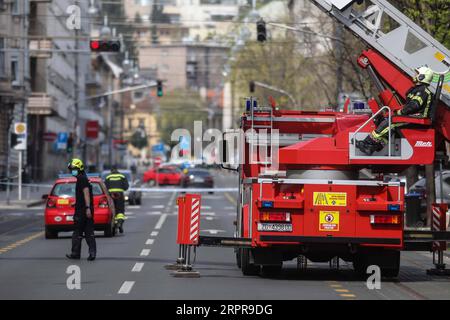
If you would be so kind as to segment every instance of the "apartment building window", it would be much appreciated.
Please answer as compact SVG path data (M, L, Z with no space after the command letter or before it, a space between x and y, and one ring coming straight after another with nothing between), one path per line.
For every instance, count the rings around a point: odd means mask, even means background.
M13 86L18 86L20 85L19 70L19 64L18 59L17 57L13 57L12 59L11 57L11 82Z
M14 15L17 15L21 13L19 11L20 7L19 0L13 0L12 3L11 9L11 13Z
M4 77L5 75L5 51L3 51L5 48L5 40L4 38L0 38L0 77Z

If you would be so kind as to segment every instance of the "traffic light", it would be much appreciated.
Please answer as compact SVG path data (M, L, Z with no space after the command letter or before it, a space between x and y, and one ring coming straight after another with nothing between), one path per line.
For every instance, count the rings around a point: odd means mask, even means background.
M162 80L157 80L157 95L158 97L162 97L163 95L163 85Z
M120 41L116 40L90 40L90 50L93 52L119 52L120 50L121 44L120 46Z
M66 152L69 154L71 154L73 150L73 138L71 133L67 139L67 143Z
M255 83L254 81L250 81L249 84L249 89L250 93L254 93L255 91Z
M267 40L266 23L263 19L259 19L261 20L257 21L257 41L260 42L264 42Z

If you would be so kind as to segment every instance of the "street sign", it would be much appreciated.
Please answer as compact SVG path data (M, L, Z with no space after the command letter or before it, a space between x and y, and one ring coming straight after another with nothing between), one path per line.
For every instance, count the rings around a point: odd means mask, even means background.
M57 136L57 134L53 132L44 132L42 137L43 141L52 142L54 142L56 140Z
M99 122L95 120L91 120L93 121L87 121L85 126L86 132L86 137L89 138L94 139L98 138L99 128Z
M152 146L152 153L163 153L165 151L164 144L162 143L158 143L160 144L156 144Z
M14 150L26 150L27 144L27 130L26 123L20 122L16 122L18 123L14 123L14 128L15 140L16 138L15 144L13 147Z
M56 147L57 150L66 150L67 146L68 136L69 136L67 132L59 132L57 136Z

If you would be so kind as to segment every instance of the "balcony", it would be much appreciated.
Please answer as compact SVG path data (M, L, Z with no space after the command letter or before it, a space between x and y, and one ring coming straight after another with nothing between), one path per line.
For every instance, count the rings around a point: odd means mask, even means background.
M30 44L29 46L30 52L30 56L36 58L51 58L52 54L51 50L52 50L53 45L51 40L47 39L43 39L39 40L30 40Z
M56 108L55 99L51 96L45 93L32 92L28 99L28 114L33 115L52 115L56 113Z

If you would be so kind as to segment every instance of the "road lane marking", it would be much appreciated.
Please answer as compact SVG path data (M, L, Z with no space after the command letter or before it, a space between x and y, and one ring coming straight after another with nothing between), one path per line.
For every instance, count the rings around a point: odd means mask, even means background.
M135 264L132 270L132 272L141 272L143 268L144 264L145 263L139 263L139 262Z
M19 240L5 247L1 248L0 249L0 254L2 254L14 249L27 243L39 237L44 235L44 232L42 231L28 237L21 240Z
M159 232L157 231L153 231L150 236L152 237L156 237L157 236Z
M154 243L154 239L149 239L146 241L146 245L152 245Z
M203 212L205 213L201 213L201 215L208 216L214 216L217 214L214 212Z
M353 294L340 294L340 296L348 298L352 297L353 298L357 297Z
M152 208L155 209L161 209L165 207L164 205L153 205Z
M156 230L162 229L161 228L165 221L167 217L167 214L162 214L157 223L155 227Z
M237 205L237 201L227 192L224 193L224 194L227 199L234 205Z
M160 211L154 211L150 212L147 212L147 215L160 215L163 213Z
M125 281L122 285L118 292L118 294L129 294L129 293L131 290L135 283L134 281Z
M211 206L201 206L201 209L206 210L210 210L211 208Z
M347 293L350 291L347 289L335 289L336 292L343 293Z
M148 256L150 254L151 250L149 249L143 249L140 254L140 256Z
M225 230L209 229L207 230L201 230L201 232L206 232L214 235L219 233L223 233L227 232Z

